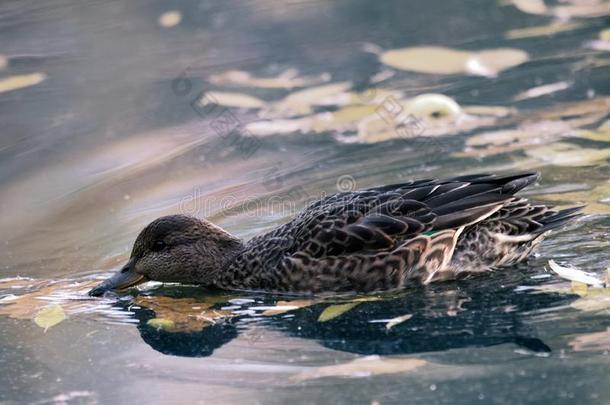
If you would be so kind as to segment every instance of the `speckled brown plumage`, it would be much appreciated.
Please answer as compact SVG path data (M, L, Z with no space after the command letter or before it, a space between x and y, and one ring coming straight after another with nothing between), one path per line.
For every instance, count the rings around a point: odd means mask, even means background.
M289 222L244 243L209 222L179 215L160 218L144 229L137 239L133 250L130 270L153 280L195 283L226 289L266 290L279 292L370 291L394 289L416 283L428 283L517 263L526 259L549 231L579 215L576 208L558 211L544 205L537 205L513 195L539 178L534 172L508 176L484 175L463 176L445 180L421 180L332 195L312 204Z

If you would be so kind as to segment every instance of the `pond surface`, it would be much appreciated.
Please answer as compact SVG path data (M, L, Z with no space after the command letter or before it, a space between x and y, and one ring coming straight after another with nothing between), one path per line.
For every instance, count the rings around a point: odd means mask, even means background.
M610 2L597 1L527 2L453 1L299 1L82 2L18 0L0 4L0 269L0 403L8 403L365 403L610 403L610 296L608 289L582 288L546 270L550 259L605 277L610 263L610 58ZM139 229L158 216L180 212L205 217L244 239L284 222L309 202L330 193L419 178L524 170L540 170L543 181L523 193L529 198L562 206L586 205L584 218L549 236L529 263L483 276L392 293L341 297L296 298L246 293L224 294L187 286L148 284L121 297L88 298L85 291L124 263ZM413 105L412 98L425 92L448 95ZM428 49L426 55L391 50L424 46L457 49Z

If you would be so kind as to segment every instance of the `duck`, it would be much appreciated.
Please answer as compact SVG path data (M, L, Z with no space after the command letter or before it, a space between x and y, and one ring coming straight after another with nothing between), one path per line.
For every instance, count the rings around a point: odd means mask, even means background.
M581 207L563 209L532 202L515 194L540 179L539 172L514 174L476 174L443 179L425 179L333 194L312 203L289 221L267 232L244 241L207 220L181 214L162 216L149 224L137 235L129 260L120 270L88 292L92 296L100 296L109 291L120 292L149 280L196 285L214 289L303 294L385 291L449 280L510 267L529 258L543 239L552 231L581 216Z

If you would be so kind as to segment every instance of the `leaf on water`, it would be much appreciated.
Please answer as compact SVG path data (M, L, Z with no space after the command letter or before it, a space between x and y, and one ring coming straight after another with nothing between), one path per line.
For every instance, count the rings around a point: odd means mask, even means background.
M30 74L10 76L2 79L0 79L0 93L7 92L39 84L47 78L47 75L43 73L34 73Z
M507 39L519 39L543 36L549 36L564 32L571 31L583 27L585 24L581 22L571 22L567 23L562 21L556 21L547 25L545 25L512 29L506 32L504 36Z
M312 108L319 100L330 97L334 97L349 90L352 85L350 82L337 82L308 88L294 92L288 95L283 99L274 104L269 110L264 112L264 116L281 117L288 117L302 115L311 114L313 110Z
M279 301L276 303L274 308L267 309L261 314L264 316L272 316L288 312L313 305L317 302L313 300L293 300L291 301Z
M41 304L52 298L54 302L60 301L62 310L68 313L82 309L83 304L81 300L70 299L76 296L79 297L86 293L89 289L98 284L98 281L75 282L66 280L58 282L48 280L20 279L6 280L6 283L0 283L0 288L11 288L12 293L18 291L17 287L21 287L28 292L20 295L15 294L9 300L3 301L0 305L0 315L7 315L14 319L34 319L41 308Z
M147 325L148 325L158 330L170 331L174 331L176 327L176 326L175 322L169 319L159 318L154 318L147 321Z
M464 73L466 69L466 64L471 56L471 52L442 47L428 46L390 50L383 53L380 58L381 62L387 65L398 69L418 72L423 73L448 74L453 74Z
M426 46L391 50L383 53L380 58L382 63L398 69L423 73L440 74L469 74L493 77L502 71L520 64L528 60L528 54L522 50L507 48L483 50L478 52L452 49L443 47Z
M178 11L174 10L170 11L164 13L160 15L158 21L159 25L165 28L170 28L175 26L179 24L182 19L182 14Z
M331 320L349 311L361 303L359 302L349 302L351 303L339 304L331 305L325 308L318 318L318 322L326 322Z
M580 311L587 312L607 312L610 308L610 288L600 288L596 289L590 289L586 297L584 297L572 302L569 306ZM595 294L591 294L592 290L596 292Z
M547 13L548 9L544 1L545 0L511 0L511 2L516 8L525 13L539 15L543 15Z
M556 105L535 115L535 118L540 120L544 119L548 120L563 119L571 117L579 117L600 115L602 117L606 115L610 109L610 97L600 97L596 98L568 103L561 103Z
M159 321L152 319L153 323L151 326L158 327L171 332L197 332L215 323L219 320L229 317L233 315L231 311L212 309L213 303L201 302L191 298L174 298L162 296L139 296L134 300L134 304L150 309L155 312L156 317ZM167 327L169 325L168 321L172 323L171 328Z
M610 158L610 148L603 149L593 148L582 148L576 145L560 142L542 146L535 148L529 148L525 150L526 154L546 164L554 165L558 166L575 167L593 166Z
M610 350L610 326L604 331L598 332L579 335L570 341L569 344L574 351L605 351Z
M54 326L65 320L66 316L64 311L61 306L57 304L53 304L38 311L34 319L34 321L39 327L44 328L45 333L49 328Z
M411 314L407 314L405 315L396 317L391 319L387 322L385 326L387 330L389 330L395 326L404 322L412 318L414 316Z
M582 282L576 281L572 281L571 284L571 291L576 294L582 297L586 296L588 292L588 284Z
M457 102L451 98L442 94L429 93L419 95L407 101L404 106L405 108L404 114L411 115L418 118L430 120L447 119L454 119L462 113L462 109Z
M233 70L210 76L208 80L212 83L218 85L237 85L241 86L274 89L288 89L316 85L330 81L330 76L327 72L317 76L299 76L299 72L295 69L288 69L276 77L260 77L254 76L247 71Z
M610 2L606 0L599 1L577 2L572 0L570 4L557 6L552 9L552 14L561 20L567 20L575 17L584 18L592 18L610 15Z
M301 372L290 377L292 381L303 381L322 378L333 377L359 378L379 375L404 373L411 372L429 363L425 360L416 358L404 357L382 357L375 355L358 358L346 363L314 368Z
M595 141L606 142L610 142L610 121L605 121L600 127L595 130L580 130L576 131L576 136L587 139Z
M603 286L603 282L593 273L585 272L572 267L561 266L553 260L549 260L548 264L552 271L553 271L558 275L563 278L570 281L582 283L596 287L600 287Z
M467 73L489 77L495 77L501 72L508 69L526 62L529 58L528 54L524 51L518 49L504 48L497 49L485 50L476 53L467 61Z
M610 42L610 28L600 31L599 35L599 39L603 41L607 41Z
M568 89L572 83L565 81L561 81L563 82L558 82L531 88L527 90L516 95L513 99L516 101L521 101L527 99L535 98L551 94Z
M200 101L202 105L214 104L228 107L254 109L259 109L264 107L268 104L260 99L246 94L229 92L212 91L214 92L208 92L203 95Z
M308 132L312 130L313 122L314 118L310 117L302 117L304 118L286 119L277 119L256 121L246 124L244 128L246 131L254 136L266 136L287 134L299 132L304 133Z

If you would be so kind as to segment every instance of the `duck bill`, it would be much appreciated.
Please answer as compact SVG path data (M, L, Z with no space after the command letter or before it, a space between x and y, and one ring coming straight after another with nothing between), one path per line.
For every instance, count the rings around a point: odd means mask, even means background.
M120 291L135 286L147 280L144 276L139 274L134 271L134 261L132 258L124 267L109 278L88 292L88 296L100 296L109 291Z

